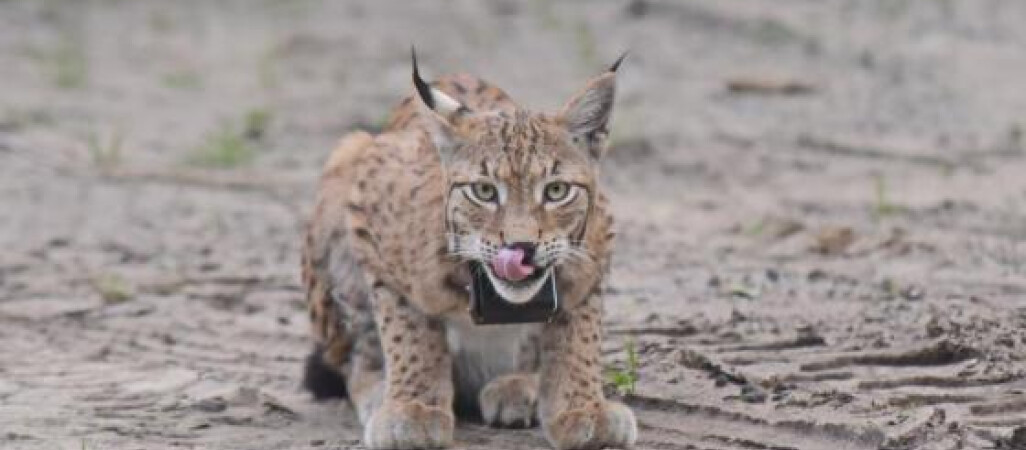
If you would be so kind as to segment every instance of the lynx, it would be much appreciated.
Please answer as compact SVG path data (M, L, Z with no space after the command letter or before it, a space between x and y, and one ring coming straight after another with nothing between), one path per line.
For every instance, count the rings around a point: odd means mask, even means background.
M307 363L305 385L318 397L347 394L364 428L364 445L377 449L414 449L452 446L455 411L476 415L494 427L528 427L538 424L553 447L564 450L633 446L638 431L633 412L624 405L603 397L600 357L603 276L608 272L613 235L607 201L598 183L599 164L606 147L619 59L609 70L595 77L556 114L533 113L515 104L504 91L480 79L464 74L444 76L429 84L422 79L413 55L413 94L401 102L380 135L357 131L343 138L324 168L314 213L306 234L302 266L316 345ZM546 322L480 326L470 317L468 288L477 269L501 297L512 304L527 304L545 285L554 285L559 295L558 308Z

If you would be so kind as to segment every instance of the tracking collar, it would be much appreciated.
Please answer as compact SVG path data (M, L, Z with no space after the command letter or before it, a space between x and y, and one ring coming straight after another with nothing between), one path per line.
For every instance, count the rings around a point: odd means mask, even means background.
M544 284L530 301L520 304L510 302L500 296L485 272L486 268L479 262L472 262L470 267L471 277L471 283L468 287L470 294L470 314L475 324L483 325L490 324L511 324L548 322L555 316L559 309L559 303L556 285L556 273L554 269Z

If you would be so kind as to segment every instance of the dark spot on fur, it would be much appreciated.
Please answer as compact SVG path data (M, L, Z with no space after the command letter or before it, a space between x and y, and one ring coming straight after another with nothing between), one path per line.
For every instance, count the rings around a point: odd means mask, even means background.
M355 233L357 237L363 240L370 241L374 240L371 234L366 228L359 227L355 229Z
M415 198L420 190L423 186L423 184L415 186L409 190L409 197L411 200Z

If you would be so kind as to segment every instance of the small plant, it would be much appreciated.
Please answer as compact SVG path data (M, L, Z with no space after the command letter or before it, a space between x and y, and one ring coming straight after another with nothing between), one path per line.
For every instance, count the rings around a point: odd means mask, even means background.
M264 136L269 125L273 118L272 114L269 110L262 108L255 108L246 113L244 120L244 134L246 138L258 140Z
M89 64L84 45L74 32L66 32L55 47L32 52L32 54L49 73L57 87L64 89L73 89L80 88L86 85L88 81Z
M749 300L754 300L758 298L760 294L759 288L738 283L730 286L727 291L731 297Z
M634 394L638 377L638 358L633 340L627 340L625 347L627 354L627 362L626 368L620 369L613 369L609 371L608 375L610 383L614 386L620 395L630 395Z
M77 39L69 34L64 36L53 48L32 48L26 49L26 54L37 62L41 68L52 80L57 87L64 89L80 88L86 85L88 80L88 60L82 43Z
M98 135L94 133L90 134L87 140L87 145L94 165L101 169L111 169L116 167L122 163L122 156L123 136L121 132L115 131L108 140L102 142Z
M8 109L0 121L5 128L19 129L31 126L39 126L52 125L55 121L53 115L48 111L41 109Z
M757 237L763 234L766 228L767 224L767 220L763 218L757 221L743 227L742 229L742 233L747 236L752 237Z
M189 163L199 166L219 168L232 168L251 162L255 157L255 151L246 140L244 136L233 126L225 124L208 136L204 144L198 147L189 158Z
M69 43L59 47L53 56L54 72L54 79L57 86L62 88L69 89L79 88L83 86L87 83L88 75L88 63L83 50L80 46Z
M266 90L274 90L278 88L280 80L276 69L278 60L280 59L280 53L279 49L275 47L265 52L263 56L258 60L256 70L259 83L262 88Z
M175 26L173 18L163 11L155 11L150 16L148 21L149 23L150 29L157 33L165 33L171 31Z
M93 284L105 304L111 304L122 303L131 300L134 295L133 291L125 279L115 274L104 274L97 277L93 280Z
M592 68L599 65L597 53L597 41L595 36L587 22L581 21L575 24L574 34L578 52L582 63L588 68Z
M534 0L534 10L543 28L551 31L560 29L563 27L563 23L553 9L552 2L545 0Z
M195 90L201 88L203 84L202 79L197 72L190 70L177 70L164 75L161 80L163 85L169 88L184 90Z
M898 209L889 201L888 189L885 178L881 175L874 175L875 199L874 213L877 218L881 218L893 213Z
M753 31L755 37L762 43L771 45L776 44L784 44L801 40L801 35L793 29L784 23L774 20L766 19L755 24Z

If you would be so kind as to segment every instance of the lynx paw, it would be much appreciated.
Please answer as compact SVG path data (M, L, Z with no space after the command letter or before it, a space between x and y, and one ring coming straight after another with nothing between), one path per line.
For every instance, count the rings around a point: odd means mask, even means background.
M443 448L451 446L453 439L454 417L450 411L416 402L383 404L371 416L365 427L364 434L364 444L370 449L383 449L406 450Z
M600 408L584 408L567 411L559 414L550 422L546 424L546 436L554 448L561 450L585 450L607 448L631 448L637 437L637 424L632 411L624 405L616 402L605 402Z
M536 375L520 374L513 374L498 377L489 382L480 392L478 398L483 420L487 424L494 427L513 428L523 428L530 427L534 424L538 391L538 380Z

